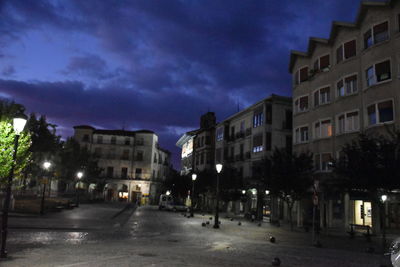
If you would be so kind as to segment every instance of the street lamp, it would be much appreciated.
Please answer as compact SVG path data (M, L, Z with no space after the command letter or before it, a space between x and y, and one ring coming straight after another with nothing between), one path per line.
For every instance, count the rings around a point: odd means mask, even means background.
M18 146L19 137L25 126L27 121L25 115L21 114L21 116L16 116L13 120L13 128L15 133L14 142L13 160L11 166L7 182L6 189L6 194L5 199L3 205L2 222L1 231L1 245L0 258L7 258L6 243L8 228L8 215L10 203L11 195L12 178L13 178Z
M193 205L194 195L194 182L197 178L197 176L194 172L192 175L192 188L191 197L192 195L191 202L191 207L190 216L193 217L194 217Z
M45 196L46 184L47 182L44 177L43 177L42 181L43 185L42 195L40 213L42 216L44 213ZM47 161L46 160L43 164L43 169L44 167L45 172L47 172L51 165L51 163Z
M218 229L219 227L219 174L222 170L223 165L221 164L216 164L217 177L216 196L216 204L214 225L213 228Z
M76 192L76 207L79 207L79 197L78 184L83 176L83 172L79 171L78 173L77 171L76 178L77 176L77 181L75 186Z
M386 218L385 203L387 200L387 195L383 194L382 196L381 194L382 208L382 221L381 219L382 225L382 245L383 253L385 253L386 243L386 227L385 229Z

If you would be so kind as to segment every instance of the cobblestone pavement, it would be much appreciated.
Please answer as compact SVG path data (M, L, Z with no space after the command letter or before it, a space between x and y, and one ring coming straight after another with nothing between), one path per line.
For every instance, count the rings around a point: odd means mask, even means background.
M379 241L368 243L361 237L351 240L345 236L321 236L322 248L311 247L311 234L300 231L291 232L285 227L276 227L266 223L258 224L242 220L238 226L238 217L232 221L221 216L221 229L214 229L209 215L197 215L193 218L186 218L180 213L160 211L155 207L141 207L137 209L130 207L122 210L123 206L98 205L82 205L77 209L49 215L44 218L12 218L8 244L9 250L9 258L0 262L0 266L270 266L273 259L278 256L284 266L319 266L362 267L386 265L390 266L388 258L376 253L366 253L366 248L373 247L377 250ZM269 242L269 235L277 238L275 243ZM211 222L203 227L202 222Z

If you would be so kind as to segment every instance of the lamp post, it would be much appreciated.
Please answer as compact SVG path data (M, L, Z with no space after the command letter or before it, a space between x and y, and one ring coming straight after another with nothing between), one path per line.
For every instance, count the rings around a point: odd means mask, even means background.
M10 171L7 182L6 189L6 195L5 199L3 203L2 222L1 231L1 245L0 258L7 258L6 243L8 228L8 215L10 203L12 181L14 173L14 168L15 166L18 147L18 143L20 135L24 128L27 121L25 115L21 116L18 116L13 119L13 126L15 134L14 143L13 160L11 166Z
M223 165L221 164L216 164L217 177L216 194L216 204L214 225L213 228L218 229L219 227L219 173L221 172Z
M386 230L385 226L386 220L385 201L386 203L388 196L384 194L385 195L381 195L382 207L382 221L381 219L382 225L382 245L383 253L385 253L386 243Z
M190 217L194 217L193 205L194 195L194 183L197 177L197 176L194 172L192 175L192 185L191 198L191 202Z
M47 180L43 177L42 181L43 185L42 196L41 200L40 213L42 216L44 213L45 205L45 196L46 186ZM45 175L51 165L51 163L47 161L46 160L43 164L43 166L45 173L44 173Z
M78 184L83 176L83 172L79 171L78 173L77 171L76 178L77 176L77 181L75 186L76 192L76 207L79 207L79 195Z

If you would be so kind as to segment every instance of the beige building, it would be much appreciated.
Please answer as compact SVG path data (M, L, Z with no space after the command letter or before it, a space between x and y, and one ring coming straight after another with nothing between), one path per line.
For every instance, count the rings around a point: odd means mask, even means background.
M143 204L150 203L156 203L161 192L161 184L166 178L168 174L170 166L170 152L161 148L158 144L158 137L154 132L146 130L133 131L96 129L90 126L74 126L74 139L79 142L81 146L86 146L92 154L99 158L98 165L102 169L101 178L105 178L107 183L104 190L104 196L106 200L113 201L129 201L134 202L139 201Z
M292 144L292 98L275 95L271 96L256 103L248 108L237 113L217 124L215 135L215 161L234 168L238 172L239 178L243 181L244 188L249 189L253 187L253 168L265 158L271 155L272 150L276 147L280 148L285 147L290 147Z
M318 38L310 38L307 52L292 51L289 70L293 77L293 124L294 152L313 151L316 176L321 185L321 191L319 204L321 225L325 227L348 227L350 223L379 227L377 220L378 207L374 207L370 200L355 192L347 194L335 190L335 182L330 173L332 160L338 157L344 144L348 143L362 132L384 132L386 126L399 128L400 123L400 1L395 0L386 2L362 2L355 22L334 22L328 39ZM398 203L392 203L391 220L397 220L396 226L400 217L400 207ZM307 207L303 207L303 214L307 214ZM305 218L299 218L300 225Z

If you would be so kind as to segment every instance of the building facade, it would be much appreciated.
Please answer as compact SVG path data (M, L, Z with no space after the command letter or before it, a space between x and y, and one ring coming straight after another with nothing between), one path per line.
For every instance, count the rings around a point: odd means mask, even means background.
M320 222L323 227L349 227L350 223L368 225L376 230L379 226L378 208L368 199L356 192L348 193L334 191L335 180L331 172L331 162L339 157L343 146L358 137L359 133L385 133L387 127L399 128L400 120L400 1L395 0L386 2L362 2L355 23L334 22L328 39L318 38L310 38L307 52L292 51L289 70L293 77L293 139L295 152L310 151L314 154L315 178L321 184L319 205L320 213ZM393 202L393 217L388 220L400 220L400 205Z
M170 152L160 147L158 143L158 137L154 132L146 130L133 131L96 129L90 126L83 125L74 127L74 134L73 138L82 146L86 147L90 151L92 155L98 158L98 165L102 170L99 178L106 179L106 184L104 191L104 196L107 201L120 201L139 202L143 204L152 203L156 204L162 189L162 183L168 175L170 168Z
M200 128L186 133L179 139L176 145L181 148L181 175L186 175L194 172L197 173L207 170L215 169L214 150L215 152L215 132L216 118L214 112L208 112L200 117Z

